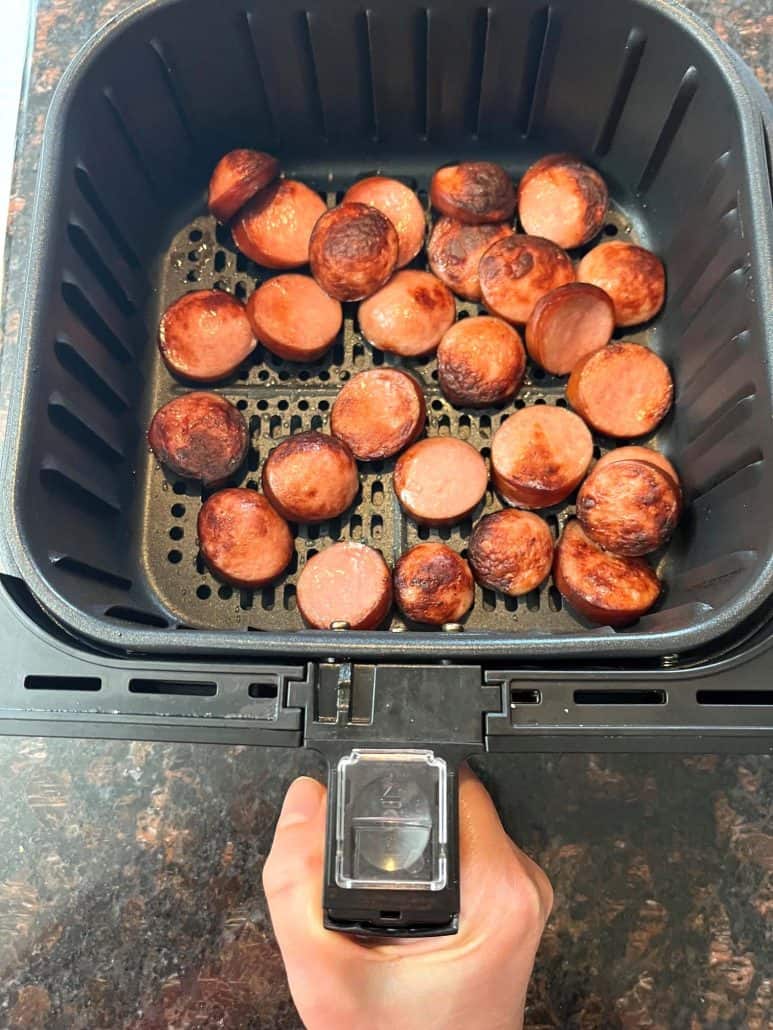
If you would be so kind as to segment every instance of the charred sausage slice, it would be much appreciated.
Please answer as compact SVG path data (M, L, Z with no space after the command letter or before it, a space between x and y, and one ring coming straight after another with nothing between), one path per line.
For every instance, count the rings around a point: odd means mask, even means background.
M288 525L263 496L251 489L233 488L217 492L206 500L199 512L197 530L202 556L213 573L229 583L248 589L257 588L277 578L291 562L294 547L292 535Z
M640 344L629 342L614 342L580 360L571 373L565 393L571 406L597 431L616 438L636 437L653 431L669 411L673 397L673 383L667 366L656 354Z
M476 449L466 442L449 437L434 437L417 442L400 456L396 464L393 478L395 492L404 511L418 523L433 526L451 525L461 521L476 508L485 494L488 477L485 461Z
M362 203L376 208L390 220L397 231L399 243L397 267L402 268L416 257L423 245L426 228L425 214L417 195L407 186L395 179L378 176L362 179L349 188L343 199L343 203L352 202Z
M507 221L513 217L516 204L516 195L512 181L506 171L498 164L482 162L465 162L440 168L433 175L430 186L430 198L433 207L442 214L468 224L481 224Z
M431 271L456 294L464 299L476 302L481 300L481 291L478 268L482 256L493 243L513 234L512 227L507 223L479 225L469 225L443 215L434 225L427 247L427 257Z
M254 332L260 342L272 353L286 360L300 362L316 360L326 353L336 338L341 328L343 318L342 307L338 301L328 296L310 276L289 273L277 276L266 281L252 294L247 303L247 313Z
M401 370L389 368L374 368L359 373L343 386L334 402L331 414L331 430L333 435L344 441L358 460L369 461L390 457L398 453L419 437L424 427L426 416L425 400L420 386L414 378Z
M399 241L396 229L390 220L376 208L362 203L348 202L328 211L319 220L312 231L309 253L312 274L326 293L340 301L356 301L370 296L387 283L398 265Z
M532 512L509 509L486 516L474 527L469 546L470 562L477 580L482 586L510 596L525 594L539 586L549 574L553 559L553 539L547 523Z
M544 405L535 405L513 413L497 430L492 441L492 476L495 487L504 499L518 507L539 508L551 506L565 499L581 482L592 459L593 443L589 430L580 418L563 408Z
M633 460L644 461L656 466L669 475L677 486L681 495L682 489L678 474L674 466L663 454L648 447L633 445L614 448L599 458L594 467L594 471L621 460Z
M148 442L158 460L177 475L201 481L204 486L211 487L224 481L240 467L247 453L249 436L246 422L240 411L224 398L216 394L204 392L191 392L173 399L156 411L148 431Z
M525 172L518 189L518 211L520 221L527 233L549 239L564 249L579 247L589 242L601 230L608 208L608 189L602 177L591 167L569 154L555 154L542 157Z
M456 312L454 299L449 289L429 272L404 270L397 273L385 286L362 303L358 311L359 326L366 340L378 349L395 353L405 357L418 357L434 352L443 335L453 323Z
M299 577L297 588L297 603L302 616L310 627L320 629L330 629L333 623L346 623L351 630L364 630L377 628L384 622L390 610L392 601L392 583L389 569L380 553L372 548L356 542L338 542L309 559Z
M220 223L228 223L252 197L271 183L278 177L280 169L279 161L270 154L248 149L237 149L226 154L217 164L210 180L208 199L208 205L211 212Z
M594 622L612 626L622 626L633 622L644 614L656 603L661 591L661 584L653 570L644 559L618 556L603 550L587 535L577 520L571 520L566 526L556 549L553 572L554 582L561 593L578 612Z
M434 625L459 622L471 608L474 600L474 582L468 563L455 551L441 543L420 543L404 553L395 566L393 579L396 604L403 614L412 621Z
M170 371L191 381L206 382L219 380L233 373L257 345L243 304L230 294L216 290L201 290L186 294L170 305L161 319L158 341L161 355Z
M586 283L573 282L560 287L544 295L536 304L526 327L526 345L532 359L553 375L568 375L582 357L603 347L610 341L615 327L613 303L603 290Z
M600 243L581 259L577 272L577 280L594 284L604 290L611 298L614 304L616 324L622 327L637 325L653 318L662 308L665 297L665 273L663 264L655 254L639 246L619 241Z
M309 261L309 246L312 231L316 223L326 210L326 205L319 195L302 183L294 180L280 180L260 191L241 211L232 224L232 234L237 247L246 256L259 264L272 269L289 269L302 266Z
M278 512L289 521L304 523L317 523L337 517L351 506L359 490L359 478L356 464L348 447L338 439L315 431L309 431L289 437L272 450L264 466L262 476L263 490Z
M466 318L456 323L443 335L437 354L439 384L444 394L451 403L458 406L482 407L504 403L515 395L522 382L526 361L525 352L519 335L515 329L500 319L484 316Z
M552 290L575 280L575 272L571 261L566 253L550 241L537 237L513 234L496 242L484 253L479 265L479 277L483 301L491 312L511 322L522 324L527 323L539 299Z

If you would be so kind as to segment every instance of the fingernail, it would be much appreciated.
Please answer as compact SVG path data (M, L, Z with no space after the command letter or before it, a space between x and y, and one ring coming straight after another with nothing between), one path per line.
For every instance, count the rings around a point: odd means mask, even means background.
M314 780L308 777L301 777L291 784L284 801L278 822L278 828L283 828L308 822L318 813L323 791L319 784Z

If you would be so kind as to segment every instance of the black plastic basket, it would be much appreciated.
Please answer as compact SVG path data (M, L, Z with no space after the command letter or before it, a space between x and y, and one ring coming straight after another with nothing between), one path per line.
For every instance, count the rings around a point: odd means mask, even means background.
M415 660L433 656L518 659L617 658L687 652L730 632L766 600L773 581L773 492L771 212L763 104L731 54L686 11L662 0L523 0L486 6L443 0L428 7L377 0L364 9L348 0L249 5L243 0L158 0L119 16L80 53L57 90L44 137L28 290L4 474L8 574L21 577L44 608L72 633L111 649L182 654L342 655ZM214 161L235 144L277 152L287 174L307 181L332 204L356 177L375 169L406 178L422 192L434 167L448 160L481 156L501 161L516 177L535 156L558 148L581 154L604 172L614 201L606 232L638 239L664 257L669 281L666 312L640 334L672 366L676 384L675 410L653 441L675 460L685 480L688 516L659 564L668 589L658 609L625 632L589 627L568 610L551 584L516 604L480 590L463 635L408 632L326 633L304 631L295 604L295 579L308 555L336 538L358 538L380 547L390 561L425 532L403 518L392 497L389 462L366 467L358 506L340 521L298 533L296 561L285 579L264 591L238 593L212 579L196 554L197 488L165 477L148 453L143 432L153 408L181 389L160 362L154 340L160 309L188 289L216 284L246 295L262 277L204 212L203 190ZM325 424L339 384L354 371L385 359L363 344L349 309L341 338L323 363L299 369L262 353L221 389L250 417L252 448L243 482L257 484L259 465L277 436ZM505 412L459 413L443 400L432 360L412 366L427 389L431 433L459 434L484 449ZM519 403L563 403L561 384L531 368ZM470 526L439 533L461 549ZM550 516L557 530L572 508L566 504Z

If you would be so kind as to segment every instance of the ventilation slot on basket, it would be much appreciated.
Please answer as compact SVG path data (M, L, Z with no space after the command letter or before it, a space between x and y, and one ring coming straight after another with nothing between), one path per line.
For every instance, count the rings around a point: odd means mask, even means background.
M665 690L655 689L627 690L583 690L574 690L574 703L578 705L661 705L667 703L667 696Z
M158 59L162 74L162 80L166 87L173 107L184 133L192 147L196 146L197 142L183 97L178 89L176 80L171 63L163 43L157 39L152 39L148 45Z
M477 136L479 131L481 101L486 51L488 40L491 12L490 8L481 8L476 11L472 31L470 72L467 93L467 99L465 115L465 126L471 135Z
M132 586L132 581L113 572L88 564L66 555L51 558L53 566L61 570L126 591L130 590Z
M167 628L168 624L167 620L160 616L153 613L142 610L124 606L112 606L105 610L105 615L121 621L142 625L161 628Z
M719 690L705 689L696 691L697 704L706 705L737 706L768 706L773 705L773 690Z
M72 313L105 348L114 358L125 365L133 360L133 355L131 350L116 334L108 325L75 284L65 281L61 288L62 296L67 306Z
M594 149L596 154L600 156L606 155L610 149L626 104L641 61L646 43L646 36L639 28L635 27L629 32L625 46L622 65L615 90L605 122L600 132Z
M540 99L544 92L545 78L548 68L547 56L552 12L548 6L533 13L529 22L528 37L520 97L516 122L523 137L528 136L532 128Z
M102 685L101 680L95 677L28 675L24 681L24 687L29 690L65 691L86 692L96 692L100 690Z
M76 184L81 194L105 229L108 235L128 265L135 269L139 269L141 264L136 254L127 241L103 203L86 170L83 166L75 166L74 173Z
M160 679L131 679L129 685L129 692L136 694L180 696L201 697L214 697L217 692L217 684L212 682L184 681L167 681Z
M113 414L123 412L128 406L126 400L115 391L83 357L71 344L66 341L57 339L54 345L54 351L61 366L80 384L87 388L92 395Z
M698 76L697 69L691 66L685 73L679 87L666 120L647 165L640 179L637 190L640 195L646 193L652 185L658 174L674 141L698 88Z
M103 95L114 122L137 166L147 183L154 199L158 197L159 191L155 178L128 126L111 88L107 87L103 90Z
M52 424L82 448L96 455L104 461L110 464L118 464L122 462L125 456L117 444L113 444L71 411L69 407L61 397L54 395L50 400L48 406L48 415Z
M256 699L265 700L274 700L278 698L279 689L277 684L273 682L266 682L264 683L251 683L248 688L249 696Z
M100 488L93 484L86 485L61 469L45 464L40 471L40 479L45 487L58 494L87 513L101 517L106 515L115 516L120 514L120 505L116 499L105 495Z
M129 317L136 313L136 305L113 274L82 227L76 224L70 223L67 229L68 237L74 249L125 317Z
M511 706L526 705L536 705L542 703L542 695L541 691L537 689L521 688L516 688L510 687L510 702Z

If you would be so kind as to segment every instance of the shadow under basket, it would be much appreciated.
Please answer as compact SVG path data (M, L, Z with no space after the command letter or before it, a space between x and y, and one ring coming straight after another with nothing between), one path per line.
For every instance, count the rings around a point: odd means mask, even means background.
M773 575L771 202L765 131L768 108L738 60L687 11L657 0L518 0L481 6L459 0L439 0L430 6L375 0L365 9L346 0L275 3L240 0L156 0L116 18L77 58L57 91L45 132L28 291L5 455L6 573L19 577L61 626L106 648L177 654L343 655L413 661L428 657L613 660L689 652L733 630L769 597ZM516 179L537 156L557 150L576 152L602 171L614 200L603 235L640 241L663 257L668 275L667 307L653 325L633 334L661 354L674 372L675 409L651 441L674 461L684 480L687 507L682 526L657 563L666 588L657 609L624 632L588 625L566 606L552 583L517 601L480 590L462 633L432 632L394 621L378 633L304 632L294 597L297 577L308 557L336 539L358 539L380 548L389 562L419 539L443 539L464 552L472 522L444 531L421 529L403 518L392 494L390 461L362 466L362 491L352 511L333 523L298 529L294 564L284 578L260 592L238 591L213 579L198 557L195 522L202 494L196 485L168 478L148 453L144 430L155 407L184 390L160 363L154 337L162 308L189 289L216 286L246 297L267 274L236 253L229 234L205 213L205 189L214 162L235 145L277 153L287 176L303 179L332 205L358 176L377 170L410 183L424 200L431 171L448 161L479 158L500 161ZM358 332L355 306L346 306L343 332L325 359L309 367L286 364L259 349L247 365L217 389L240 407L250 423L251 452L235 483L259 488L261 465L276 440L300 429L325 428L338 389L355 371L393 360L370 349ZM406 363L425 385L430 433L460 436L486 452L499 421L524 404L564 404L563 383L531 367L517 401L501 411L457 411L443 400L433 361ZM545 514L556 535L574 507L569 502ZM490 493L476 516L500 506ZM476 305L458 304L460 318L476 312Z

